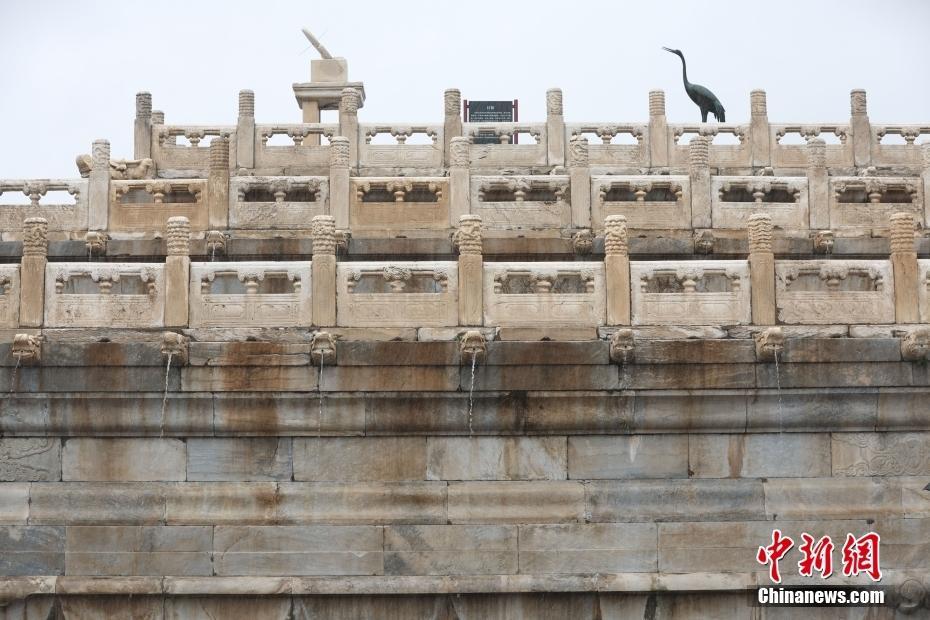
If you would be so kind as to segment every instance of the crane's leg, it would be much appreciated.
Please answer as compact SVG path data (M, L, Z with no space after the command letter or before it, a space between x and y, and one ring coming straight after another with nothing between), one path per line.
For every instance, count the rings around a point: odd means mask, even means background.
M709 110L706 108L701 107L702 122L706 124Z

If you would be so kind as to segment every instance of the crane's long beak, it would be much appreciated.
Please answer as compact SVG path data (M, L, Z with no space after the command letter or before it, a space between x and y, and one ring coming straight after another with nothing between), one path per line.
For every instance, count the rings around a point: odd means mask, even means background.
M675 52L671 49L666 47L662 47L662 49L668 52L673 53Z

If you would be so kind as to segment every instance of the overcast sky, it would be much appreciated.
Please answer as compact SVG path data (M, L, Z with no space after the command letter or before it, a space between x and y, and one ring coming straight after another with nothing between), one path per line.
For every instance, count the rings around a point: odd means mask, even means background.
M867 88L870 116L875 122L930 123L930 1L908 0L651 2L512 0L407 1L198 1L0 0L0 85L0 178L75 177L74 155L89 151L93 138L110 139L113 158L131 158L135 92L152 91L155 109L165 110L168 123L235 124L238 89L254 89L258 122L299 122L301 118L290 84L309 80L309 60L317 57L299 30L307 25L334 55L348 58L351 79L365 82L367 101L360 113L361 122L440 122L443 89L457 86L468 99L519 99L521 121L544 120L546 88L562 87L567 121L639 121L647 118L649 89L665 89L670 122L696 122L700 113L682 89L679 59L661 50L661 45L683 49L689 62L689 79L709 87L726 106L728 122L742 122L749 117L749 91L766 88L770 120L789 122L843 121L849 117L849 89Z

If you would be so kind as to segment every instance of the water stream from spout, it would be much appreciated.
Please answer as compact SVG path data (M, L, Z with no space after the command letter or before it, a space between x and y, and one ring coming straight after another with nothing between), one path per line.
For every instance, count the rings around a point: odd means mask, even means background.
M170 369L173 353L168 353L165 377L165 386L161 411L160 428L160 437L164 437L165 419L166 408L169 386Z
M777 403L777 408L779 423L779 432L782 432L783 428L783 414L779 364L778 358L780 346L773 346L774 360L776 379Z
M210 261L214 263L215 258L216 246L215 242L214 244L211 244L211 256Z
M317 425L317 437L321 437L321 431L324 408L323 381L323 372L325 355L321 352L320 361L320 365L318 383L318 387L319 407Z
M472 354L471 366L471 370L469 394L468 407L468 421L469 435L473 435L473 397L476 373L477 353Z
M16 355L16 360L11 376L11 381L8 398L12 398L12 396L15 391L17 376L21 361L20 357Z

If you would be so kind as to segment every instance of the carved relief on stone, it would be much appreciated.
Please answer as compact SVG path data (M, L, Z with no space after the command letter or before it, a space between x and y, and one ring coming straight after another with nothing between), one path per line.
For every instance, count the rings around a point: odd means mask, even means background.
M832 230L823 230L815 233L813 240L813 248L815 254L832 254L835 242L835 236Z
M785 342L785 337L784 330L780 327L769 327L755 334L754 339L755 343L756 359L761 362L772 362L776 361L779 354L784 348Z
M926 476L930 471L930 433L837 433L833 435L834 476Z
M85 236L85 246L87 250L87 255L91 257L98 257L106 255L106 247L109 236L105 232L99 231L88 231Z
M167 224L167 252L169 256L189 256L190 252L190 242L191 228L189 219L182 216L176 216L168 219Z
M767 116L767 96L765 90L757 89L751 91L751 116Z
M772 216L767 213L755 213L750 216L748 221L749 239L749 247L750 253L772 253L773 235Z
M239 90L239 117L254 117L255 107L255 93L251 90Z
M450 142L450 166L458 168L466 168L469 166L470 142L467 137L453 137Z
M595 237L593 233L590 229L583 229L576 232L572 235L572 244L575 255L584 256L589 255L593 250Z
M45 218L37 217L24 219L23 228L23 256L40 256L45 257L48 253L48 222Z
M11 348L11 355L20 363L24 365L33 364L38 364L41 360L41 349L43 338L41 335L28 334L24 333L17 333L14 336Z
M327 215L317 215L311 221L311 233L313 241L313 255L335 255L336 244L335 235L335 217Z
M563 94L561 89L557 88L553 88L546 91L547 116L561 116L563 113Z
M174 365L178 366L186 364L188 360L189 344L189 337L179 333L170 331L166 331L162 333L161 352L166 361L169 357Z
M148 92L143 91L136 94L136 118L143 119L150 119L152 114L152 95Z
M318 331L313 334L311 341L310 350L311 360L314 365L324 367L335 366L337 363L337 356L336 338L332 333L325 331Z
M46 325L50 327L125 327L142 328L163 326L164 306L164 264L114 263L57 264L53 263L47 266L45 287L46 307ZM88 279L96 285L97 290L93 292L69 292L65 289L72 278ZM122 292L128 285L131 292ZM138 280L138 285L132 285L132 280Z
M700 169L704 169L709 167L709 147L711 140L704 136L699 135L693 137L689 144L689 160L691 168Z
M891 240L890 247L892 253L912 253L916 251L915 243L915 239L917 232L917 225L913 214L906 212L898 212L891 215L889 218L891 226Z
M609 215L605 220L605 255L618 255L625 256L629 254L628 243L627 221L625 217L621 215Z
M209 165L211 170L227 171L229 167L229 143L227 139L223 138L218 138L211 141L209 148Z
M694 251L696 254L707 255L713 254L715 245L715 238L711 230L695 231L694 236Z
M790 324L844 324L894 323L893 275L889 261L839 260L779 261L775 263L776 287L776 306L779 322Z
M487 352L487 341L484 335L478 330L467 330L461 337L459 345L460 356L463 362L467 364L484 362Z
M826 142L820 138L813 138L807 141L808 163L809 168L820 169L825 168L827 164L826 155Z
M453 244L457 248L460 255L481 255L482 251L482 218L477 215L468 215L460 216L459 225L453 237Z
M611 336L609 342L609 353L611 361L618 364L623 365L632 363L635 359L635 350L634 333L632 329L626 328L619 328Z
M459 115L462 108L461 99L461 93L459 89L451 88L444 91L444 113L446 117L456 117Z
M355 88L346 88L341 91L340 112L350 114L357 114L360 104L360 93Z
M330 139L330 167L335 168L349 168L350 162L349 142L348 138L341 136L335 136Z
M661 90L651 90L649 93L649 112L650 116L665 116L665 93Z
M589 144L586 138L580 134L572 137L569 143L569 167L589 167Z
M661 261L636 261L631 263L632 303L633 325L723 325L746 324L750 322L750 284L748 262L744 261L701 260L680 262L677 267Z
M930 328L921 326L914 329L906 334L901 340L901 347L902 359L909 361L926 361L930 360Z
M861 89L856 89L851 91L850 95L851 109L851 115L863 115L867 114L867 102L866 91Z

